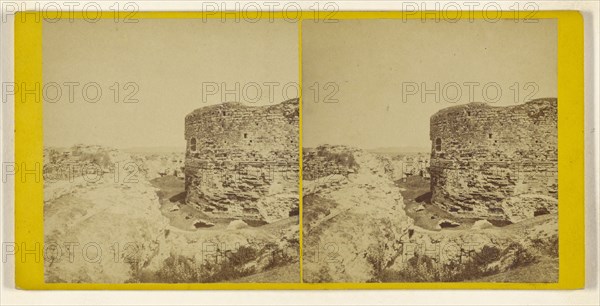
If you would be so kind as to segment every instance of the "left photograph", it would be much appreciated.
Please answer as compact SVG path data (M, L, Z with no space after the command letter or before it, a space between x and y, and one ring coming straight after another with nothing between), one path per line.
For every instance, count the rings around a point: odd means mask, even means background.
M298 24L284 20L182 19L140 19L133 23L106 19L97 21L61 19L43 23L43 54L44 226L44 273L46 283L296 283L300 281L299 237L299 61Z

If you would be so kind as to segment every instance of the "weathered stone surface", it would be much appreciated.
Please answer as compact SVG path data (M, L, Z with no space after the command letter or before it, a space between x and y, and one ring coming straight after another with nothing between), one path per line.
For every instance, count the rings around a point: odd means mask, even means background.
M370 280L372 267L369 261L374 256L381 256L383 261L389 262L393 260L401 248L400 239L408 234L412 221L405 213L403 199L398 187L394 184L390 174L386 174L384 162L375 155L359 149L342 146L322 146L317 148L308 156L304 156L304 169L309 168L311 180L304 178L303 183L304 278L305 282L364 282Z
M227 230L236 230L246 228L248 227L248 224L241 220L234 220L230 222L227 227Z
M162 241L169 221L161 214L156 190L140 172L132 179L115 182L114 172L108 172L101 176L82 175L71 177L55 177L44 182L44 273L46 282L89 283L124 283L131 277L131 270L134 266L142 267L156 257L155 253ZM45 150L46 168L51 171L52 166L62 169L67 165L75 167L93 162L100 167L118 163L124 164L133 162L129 155L116 150L95 146L81 146L71 148L53 157L47 155L58 151L54 149Z
M296 212L299 203L298 194L299 151L298 140L298 99L293 99L275 105L256 107L243 105L239 103L226 103L202 108L194 111L185 117L185 137L187 144L185 163L186 191L186 202L214 218L234 218L272 222L288 217Z
M178 152L177 153L159 154L158 153L152 154L141 154L139 153L135 155L136 159L136 163L143 167L145 169L139 169L146 173L147 179L152 179L157 177L161 177L167 175L173 175L182 178L184 177L184 152Z
M558 199L557 148L557 99L550 98L534 100L521 105L506 107L495 107L481 103L473 103L448 108L440 111L431 117L430 137L432 144L430 172L431 176L432 202L450 212L460 216L515 221L534 215L528 207L532 205L530 197L537 198L536 202L544 202L538 199ZM555 201L545 201L545 204L535 204L536 208L541 207L551 212L556 210Z
M549 196L532 194L522 194L517 196L505 199L501 204L502 209L506 214L511 222L517 222L540 215L547 214L557 214L558 206L558 200Z
M485 229L494 227L489 221L485 220L478 220L472 225L471 229L477 230L478 229Z

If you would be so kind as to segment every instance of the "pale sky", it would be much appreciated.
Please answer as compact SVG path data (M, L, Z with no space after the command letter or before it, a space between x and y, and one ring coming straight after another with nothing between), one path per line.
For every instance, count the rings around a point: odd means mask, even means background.
M45 93L44 114L44 140L46 146L70 146L78 143L97 144L120 148L168 146L184 147L184 116L197 108L206 105L238 100L243 103L262 105L281 102L287 98L297 98L299 72L298 47L298 23L264 20L257 23L198 19L140 19L138 23L126 24L108 19L93 23L77 20L73 22L65 19L55 23L44 22L43 27L43 76ZM222 98L223 82L231 92L239 83L238 98L232 93ZM69 81L80 84L73 87L73 104L69 100ZM103 93L97 102L91 104L96 95L95 82ZM137 91L132 97L137 103L123 104L125 97ZM87 85L87 101L83 96L83 87ZM57 98L57 88L61 88L61 96ZM124 87L129 81L137 84ZM114 98L118 88L119 97ZM282 92L286 84L287 93ZM203 92L206 99L203 103Z
M366 148L393 147L429 147L429 117L442 108L474 101L488 102L492 105L511 105L535 98L557 97L557 20L542 20L534 24L504 20L494 23L478 20L471 22L467 20L455 23L413 20L341 20L336 23L316 23L304 20L302 29L303 85L303 146L312 147L322 144L342 144ZM423 103L421 93L425 88L434 91L437 82L440 86L440 103L435 103L435 94L427 94ZM339 103L323 103L327 94L333 94L330 100L337 99ZM495 103L496 88L500 88L502 92ZM483 88L487 84L487 100L483 96ZM315 82L320 89L317 96ZM463 95L457 97L458 89ZM449 100L459 100L452 104Z

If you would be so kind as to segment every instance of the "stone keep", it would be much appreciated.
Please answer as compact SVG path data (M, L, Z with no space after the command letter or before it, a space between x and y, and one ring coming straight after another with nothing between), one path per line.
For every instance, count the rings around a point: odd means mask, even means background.
M557 98L545 98L533 100L523 104L505 107L496 107L483 103L474 103L446 108L433 115L430 120L430 138L432 142L430 171L431 179L432 203L437 205L452 213L462 217L494 219L515 222L546 213L556 213L558 194Z
M185 177L186 203L215 218L230 218L266 222L272 222L298 214L299 128L299 116L298 99L293 99L278 104L266 106L247 106L236 102L232 102L200 108L187 115L185 119L185 139L187 143L185 162Z

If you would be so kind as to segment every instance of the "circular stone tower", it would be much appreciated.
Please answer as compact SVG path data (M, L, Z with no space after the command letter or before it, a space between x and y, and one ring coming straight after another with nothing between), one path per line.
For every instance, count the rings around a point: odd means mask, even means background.
M430 170L431 180L432 202L450 212L463 217L505 220L516 222L540 214L556 212L558 193L557 99L553 98L536 99L520 105L505 107L495 107L482 103L474 103L446 108L433 115L430 120L431 160Z
M298 132L299 113L298 99L293 99L278 104L266 106L247 106L240 103L227 103L200 108L187 115L185 119L185 138L187 143L185 163L185 177L186 203L215 218L232 218L250 221L272 222L297 214L298 206L299 137Z

